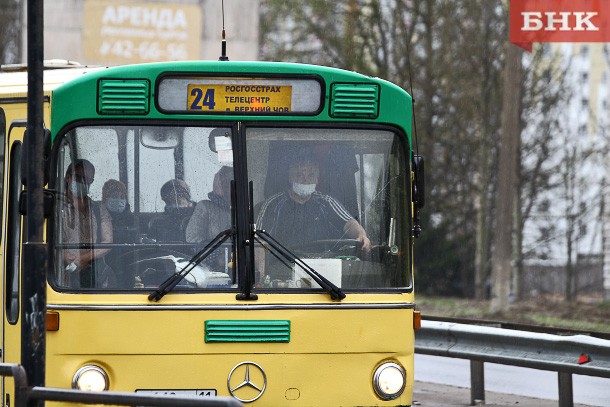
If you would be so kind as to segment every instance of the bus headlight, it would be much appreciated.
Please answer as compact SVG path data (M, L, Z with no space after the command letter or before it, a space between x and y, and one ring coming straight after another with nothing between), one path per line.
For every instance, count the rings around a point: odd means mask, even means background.
M379 366L376 370L373 377L373 384L375 391L378 395L378 396L384 400L393 400L400 396L404 390L406 385L406 372L399 364L392 362L386 362Z
M75 374L72 381L72 388L85 391L104 391L109 389L109 379L107 374L101 367L94 365L87 365L80 368Z

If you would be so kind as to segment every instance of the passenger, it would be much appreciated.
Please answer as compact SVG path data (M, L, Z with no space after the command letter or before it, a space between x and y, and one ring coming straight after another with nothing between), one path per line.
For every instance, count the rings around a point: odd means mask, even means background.
M166 242L185 242L185 231L186 225L192 214L194 209L194 204L191 198L190 189L184 180L174 179L167 182L161 187L160 194L162 199L165 203L164 215L161 217L153 218L149 227L151 238Z
M257 229L264 230L286 247L293 248L307 242L328 239L340 239L344 237L356 239L362 242L362 249L370 252L371 244L365 231L355 218L334 198L316 191L316 188L320 174L318 165L312 157L305 153L300 153L290 162L288 174L290 186L288 190L276 194L267 199L261 206L256 223ZM257 255L259 272L264 267Z
M174 179L167 182L161 187L160 193L162 200L166 203L165 210L167 212L183 213L191 215L195 205L191 199L190 188L185 181L178 179Z
M196 206L186 228L186 241L190 243L202 243L201 247L208 243L221 232L231 227L231 181L233 178L233 171L231 167L223 166L219 170L215 175L213 182L213 191L208 194L209 199L200 201ZM230 255L227 251L218 249L216 252L210 254L206 262L214 271L220 271L224 272Z
M215 175L213 183L213 191L208 194L209 199L200 201L196 206L186 229L186 238L187 242L194 243L209 242L222 231L231 227L230 196L230 184L233 177L233 172L231 167L223 166Z
M127 201L127 188L122 182L114 179L109 179L104 185L102 189L102 202L108 211L112 219L113 231L113 239L114 243L134 243L135 239L135 234L134 217Z
M113 243L112 224L111 217L104 205L94 201L89 197L89 186L94 182L95 169L90 161L83 159L79 159L70 164L65 174L65 184L66 198L62 213L62 239L64 243L73 244ZM76 248L63 249L63 262L66 272L66 284L73 288L81 287L88 288L107 286L111 283L110 278L106 276L108 270L103 257L110 249Z
M136 243L137 230L135 226L135 219L127 201L127 189L124 183L110 178L104 185L102 189L102 204L108 211L112 219L113 233L113 243ZM123 255L132 252L134 248L127 246L115 247L106 255L105 260L119 276L128 276L126 272L128 267L123 260ZM123 281L119 284L131 284L131 281L127 282Z

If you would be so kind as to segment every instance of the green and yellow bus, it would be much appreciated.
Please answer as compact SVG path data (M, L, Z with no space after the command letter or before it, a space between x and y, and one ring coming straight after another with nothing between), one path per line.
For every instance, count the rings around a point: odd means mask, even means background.
M405 90L383 80L333 68L289 63L215 61L191 61L90 69L45 70L45 124L51 129L50 156L47 164L49 207L45 230L49 256L47 279L46 385L51 387L180 395L198 397L231 396L243 402L267 406L403 406L412 404L414 333L418 320L413 291L413 240L418 228L416 212L423 204L423 165L412 149L412 99ZM2 362L19 363L21 338L19 305L22 245L26 241L20 204L26 86L25 73L1 73L0 78L0 135L3 141L2 236L3 289ZM13 383L6 377L2 397L8 401Z

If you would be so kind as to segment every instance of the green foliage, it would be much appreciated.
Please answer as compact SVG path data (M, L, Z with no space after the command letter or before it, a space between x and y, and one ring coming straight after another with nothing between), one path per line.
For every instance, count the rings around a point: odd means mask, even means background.
M607 306L608 302L595 303L581 302L574 302L567 308L558 297L540 297L511 304L508 312L494 313L489 311L489 301L482 301L451 297L431 296L420 292L417 296L418 307L424 317L429 316L492 320L543 326L558 327L581 330L605 332L610 332L610 307Z
M433 227L427 215L422 221L423 232L416 242L414 255L416 260L415 273L415 284L417 292L432 295L449 295L454 296L463 294L460 279L462 273L460 269L463 265L460 257L459 248L456 241L450 239L447 225L443 224Z

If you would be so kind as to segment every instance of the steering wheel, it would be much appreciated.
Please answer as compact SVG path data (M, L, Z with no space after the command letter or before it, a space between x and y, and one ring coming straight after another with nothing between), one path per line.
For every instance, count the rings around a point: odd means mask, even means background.
M176 264L169 256L188 260L189 256L179 252L163 248L136 248L130 247L115 256L111 255L106 257L107 263L116 273L120 288L133 288L140 284L146 287L150 287L157 286L170 276L174 274L176 270ZM182 282L186 285L186 280Z
M293 249L293 252L303 254L310 254L321 255L324 257L336 257L341 256L360 257L362 250L363 242L356 239L323 239L321 240L316 240L303 243Z

